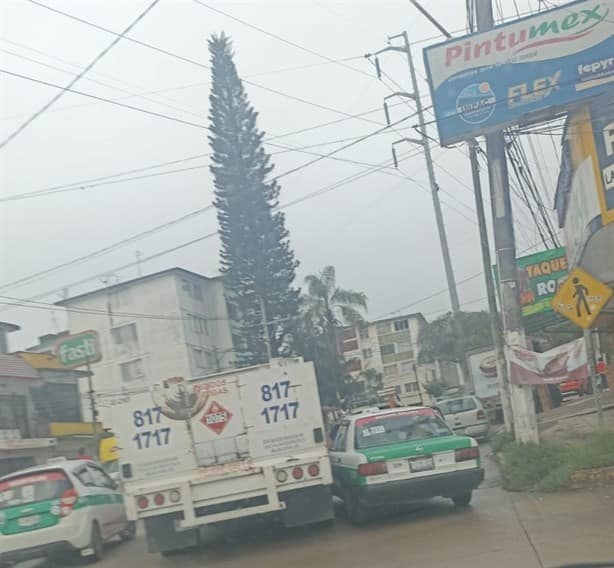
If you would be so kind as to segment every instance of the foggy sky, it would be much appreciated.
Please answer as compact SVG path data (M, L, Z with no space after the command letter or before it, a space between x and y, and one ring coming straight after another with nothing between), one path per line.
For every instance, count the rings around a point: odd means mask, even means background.
M207 0L210 5L334 60L356 58L338 65L284 43L188 0L162 0L128 35L207 65L206 38L223 30L233 38L237 68L242 78L315 104L309 105L246 83L246 90L259 115L259 127L271 137L380 107L384 97L400 87L377 80L372 66L362 55L385 46L386 37L408 29L418 67L422 100L430 105L422 62L422 48L442 38L407 0L338 2L305 0L231 2ZM206 69L122 40L73 88L196 124L192 126L67 93L0 152L2 196L31 192L210 152L206 128L210 77ZM286 209L291 243L300 263L297 282L328 264L336 266L339 285L367 292L370 318L375 319L408 305L401 313L421 311L430 319L450 309L447 292L422 300L446 288L446 284L423 157L414 147L401 145L397 152L416 154L400 164L410 181L389 167ZM198 165L196 170L0 203L0 285L73 259L208 205L213 197L207 157L141 172L147 174ZM113 40L112 36L22 0L2 0L1 68L63 86ZM213 210L115 251L51 274L29 284L0 289L1 303L47 294L39 300L50 304L62 298L62 287L70 296L102 286L102 272L114 283L136 277L138 268L116 269L135 260L139 250L144 258L218 229ZM466 149L443 149L435 146L433 154L460 298L465 310L485 307L483 278L460 282L482 271ZM0 73L0 135L2 139L58 92L53 88ZM43 0L45 4L119 32L151 2L147 0ZM366 170L367 166L328 159L281 179L283 204ZM35 343L38 335L64 329L67 320L61 309L10 308L0 304L0 319L21 325L23 330L10 336L10 347L15 350ZM360 136L378 129L385 122L383 111L272 141L276 144L299 147ZM212 277L218 270L218 240L212 238L141 264L144 274L177 265ZM342 158L376 165L391 159L390 144L401 135L413 135L411 118L396 131L375 136L336 155ZM465 33L464 0L422 1L450 32ZM546 195L552 195L558 169L551 140L535 140L546 183ZM311 155L271 146L276 175L315 158ZM401 54L382 55L382 67L404 89L409 90L407 65ZM519 251L539 241L525 211L516 214ZM391 110L393 121L413 112L413 105L402 104ZM537 10L537 0L517 0L521 11ZM338 142L306 150L325 154L345 142ZM506 17L515 16L514 1L500 1Z

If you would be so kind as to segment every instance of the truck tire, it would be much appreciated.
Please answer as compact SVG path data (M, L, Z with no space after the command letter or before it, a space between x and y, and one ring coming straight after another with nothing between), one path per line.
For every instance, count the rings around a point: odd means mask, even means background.
M465 492L466 493L452 497L453 504L457 507L466 507L470 504L472 497L472 491Z

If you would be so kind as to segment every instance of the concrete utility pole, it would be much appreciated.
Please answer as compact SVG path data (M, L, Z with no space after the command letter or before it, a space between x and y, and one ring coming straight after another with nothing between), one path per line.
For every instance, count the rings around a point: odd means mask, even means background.
M605 426L604 421L600 392L601 387L599 378L596 371L594 342L593 335L593 330L584 330L583 336L586 348L589 367L591 384L593 392L593 397L597 412L599 429L603 430Z
M264 336L264 340L267 353L267 362L270 362L272 358L272 353L271 344L268 325L267 317L264 299L261 295L260 300L260 304L262 323L263 332Z
M375 53L374 56L387 51L396 51L405 53L407 58L412 86L412 92L409 96L414 100L416 107L416 113L418 118L420 139L416 140L406 138L402 141L415 142L423 145L437 227L452 310L455 313L460 311L460 307L457 290L441 208L438 194L439 188L435 177L429 139L426 133L424 114L410 48L407 32L405 31L400 34L388 37L389 42L394 39L403 38L404 46L395 46L391 45ZM407 96L403 92L396 95Z
M486 135L486 141L496 256L499 273L500 291L503 320L503 335L505 343L511 347L526 347L518 292L518 283L516 261L516 249L508 174L503 130L500 130ZM525 442L538 442L539 438L536 419L532 388L526 385L515 385L509 384L516 439ZM478 31L488 31L494 27L494 21L491 0L475 0L478 27Z

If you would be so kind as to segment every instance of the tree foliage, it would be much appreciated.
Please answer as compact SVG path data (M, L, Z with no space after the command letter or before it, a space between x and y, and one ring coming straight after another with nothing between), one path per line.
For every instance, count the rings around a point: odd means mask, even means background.
M215 197L221 244L221 266L228 302L235 306L237 329L236 336L237 364L249 365L266 361L266 346L263 325L263 303L269 327L272 354L277 357L283 349L292 349L287 342L297 322L300 292L293 285L297 263L290 246L283 213L276 211L280 187L270 175L273 167L262 143L264 132L257 128L257 114L249 101L234 63L230 39L225 34L211 36L208 42L212 69L212 84L210 93L209 140L213 152L211 170L214 179Z
M301 298L302 331L300 348L305 358L314 362L321 396L325 401L334 400L337 396L353 389L351 377L345 372L345 366L339 350L338 332L340 327L350 325L359 325L364 322L363 313L367 308L367 296L363 293L337 286L335 268L327 265L320 273L309 275L305 278L305 292Z
M418 360L419 364L431 363L435 361L448 361L462 364L466 352L473 349L491 346L492 342L490 323L490 317L487 312L481 311L479 312L467 312L449 313L423 325L420 331L418 340L419 346L419 356Z

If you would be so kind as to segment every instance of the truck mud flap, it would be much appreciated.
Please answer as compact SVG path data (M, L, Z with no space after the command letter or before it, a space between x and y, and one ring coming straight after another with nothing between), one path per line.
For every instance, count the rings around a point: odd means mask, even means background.
M289 527L310 524L327 521L334 518L334 512L331 487L321 486L308 487L286 492L280 494L280 500L285 503L285 508L281 513L284 526Z
M153 553L184 549L197 546L199 543L199 533L198 529L181 530L176 530L176 521L179 521L184 516L180 513L172 513L144 519L145 530L147 543L147 548L149 552Z

